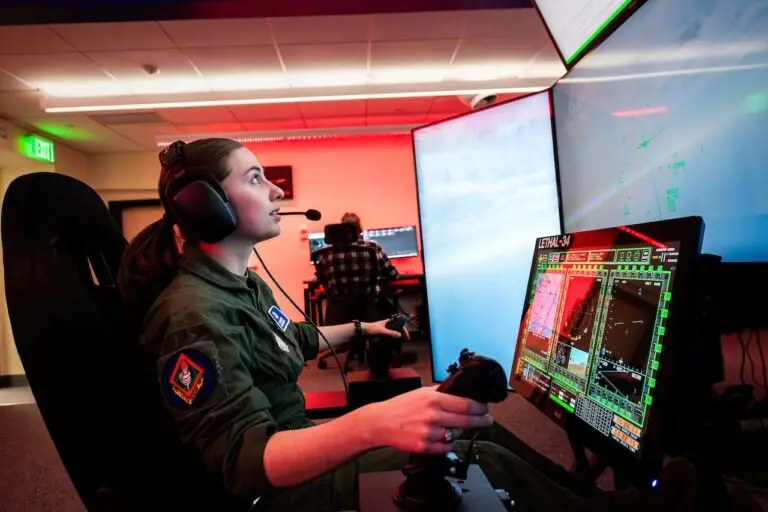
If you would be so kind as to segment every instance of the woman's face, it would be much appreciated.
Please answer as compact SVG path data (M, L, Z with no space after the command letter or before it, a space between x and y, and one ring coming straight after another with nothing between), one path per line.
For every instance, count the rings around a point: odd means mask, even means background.
M230 173L222 182L222 186L229 198L237 217L237 228L234 235L250 242L255 243L270 239L279 235L280 231L279 201L283 198L283 191L265 179L263 172L263 168L253 153L246 148L239 148L231 154L228 161Z

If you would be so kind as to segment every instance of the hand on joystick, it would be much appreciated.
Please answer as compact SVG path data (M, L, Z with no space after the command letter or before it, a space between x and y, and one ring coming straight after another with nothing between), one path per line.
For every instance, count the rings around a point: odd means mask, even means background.
M461 499L461 490L454 484L446 479L450 468L456 466L451 460L441 455L413 455L403 471L407 480L393 492L393 499L399 508L409 511L451 510L457 507ZM458 364L453 364L449 369L450 376L439 387L436 391L469 399L482 403L499 403L507 397L507 378L504 369L495 360L476 355L465 349L461 353Z

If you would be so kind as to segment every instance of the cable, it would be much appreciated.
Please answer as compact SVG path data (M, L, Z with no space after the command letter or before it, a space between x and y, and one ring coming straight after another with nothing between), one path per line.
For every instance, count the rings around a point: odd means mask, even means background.
M253 251L267 274L281 292L298 311L303 315L306 320L316 331L321 338L325 341L338 365L342 379L346 396L349 397L349 385L341 363L334 348L319 328L297 304L293 300L282 287L271 273L254 245Z
M759 351L762 364L763 386L768 393L768 368L766 368L766 361L764 353L761 342L759 329L755 328L754 331L756 338L758 350Z
M746 384L744 373L745 369L745 365L747 357L747 348L741 334L742 333L738 331L735 333L741 346L742 352L742 357L740 369L740 379L742 384ZM751 339L751 333L750 336Z

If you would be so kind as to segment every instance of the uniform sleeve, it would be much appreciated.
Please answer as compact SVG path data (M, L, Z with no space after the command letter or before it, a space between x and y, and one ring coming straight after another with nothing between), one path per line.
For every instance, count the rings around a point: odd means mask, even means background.
M268 480L264 469L263 456L268 439L278 430L270 412L270 402L264 393L254 385L250 372L252 355L243 345L234 341L245 337L237 328L214 328L207 326L197 326L173 334L164 338L157 364L159 382L165 404L173 420L181 442L194 448L201 457L204 469L212 477L219 480L231 495L248 502L274 490Z
M305 361L309 361L314 359L318 356L319 348L319 336L315 328L307 322L301 322L291 324Z

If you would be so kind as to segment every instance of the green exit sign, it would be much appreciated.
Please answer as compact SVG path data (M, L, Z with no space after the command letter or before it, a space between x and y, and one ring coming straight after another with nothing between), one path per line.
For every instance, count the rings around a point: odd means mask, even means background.
M21 154L28 158L49 163L54 163L55 159L54 148L54 142L36 135L27 135L22 138L20 148Z

